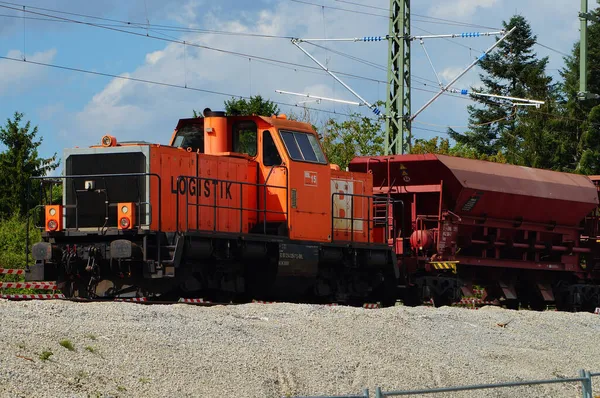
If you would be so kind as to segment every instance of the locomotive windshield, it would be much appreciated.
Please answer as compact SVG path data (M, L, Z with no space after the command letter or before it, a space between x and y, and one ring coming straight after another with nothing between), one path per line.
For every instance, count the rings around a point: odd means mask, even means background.
M187 125L178 130L173 144L174 147L178 147L186 149L191 148L195 152L199 151L200 153L204 153L204 131L202 125Z
M285 144L287 150L292 160L319 163L323 164L327 163L326 159L316 137L312 134L300 132L286 131L280 131L281 136Z

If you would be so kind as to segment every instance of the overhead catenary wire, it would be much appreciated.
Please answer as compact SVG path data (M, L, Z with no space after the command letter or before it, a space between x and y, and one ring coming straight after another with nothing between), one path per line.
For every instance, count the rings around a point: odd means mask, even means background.
M475 24L459 21L441 18L434 17L426 15L414 13L411 13L412 16L417 16L417 17L430 19L434 21L445 22L450 24L463 26L468 27L473 27L487 29L496 29L498 28L481 25ZM363 4L351 1L343 0L335 0L336 2L348 4L373 9L386 11L390 12L388 8L373 6L375 5Z
M193 91L234 98L250 99L250 97L231 93L227 93L218 91L174 84L139 78L89 70L81 68L72 67L30 60L25 61L21 59L7 56L0 56L0 59L35 65L64 70L81 73L113 78L166 87ZM350 117L351 114L336 112L323 109L302 107L314 111ZM298 107L298 105L277 101L271 101L274 103L284 106Z
M1 4L16 6L21 7L25 6L29 9L80 17L84 18L93 19L101 21L111 22L114 24L101 24L107 27L125 27L145 30L148 28L152 28L156 30L171 31L175 31L185 33L200 33L225 35L283 39L290 40L291 36L274 35L243 32L238 32L186 27L171 25L157 24L153 24L142 22L127 21L103 17L87 14L69 12L69 11L38 7L12 2L0 1ZM27 17L27 19L35 19L45 21L63 22L67 23L72 21L66 20L62 21L51 18L45 18ZM16 17L20 18L20 16L4 14L0 16L7 17Z
M389 19L391 18L387 15L385 15L367 12L338 7L328 6L323 5L303 0L289 0L293 2L314 6L321 7L323 7L329 9L341 11L358 14L379 17Z
M300 68L305 68L309 69L318 70L319 69L306 65L302 65L278 60L274 59L270 59L265 57L249 56L248 54L238 53L231 51L221 49L217 49L207 46L197 45L201 48L205 48L211 50L220 51L243 57L248 56L249 60L256 59L260 62L268 63L270 62L283 64ZM379 83L384 81L377 79L368 78L361 76L356 75L346 74L342 72L335 72L341 75L346 75L353 78L368 80ZM91 24L87 22L81 21L72 21L68 20L63 22L69 22L89 25L96 26L103 28L108 26L102 26L99 24ZM140 28L144 29L148 26L156 27L160 25L151 25L148 20L145 26L135 26L132 24L126 27L129 28ZM277 38L288 38L290 37L284 36L260 35L256 35L259 36ZM160 38L147 35L138 34L139 36L148 37L160 40L165 40ZM56 19L61 17L51 16L46 20L57 21L61 21ZM185 52L185 47L187 43L185 41L173 40L175 42L183 44ZM228 32L220 31L220 33L227 34L239 34L234 32ZM239 35L244 36L253 36L253 34L240 33ZM209 33L217 32L219 31L215 31L201 30L201 31ZM374 67L383 68L383 66L377 65L372 63ZM124 31L122 33L135 34L134 32ZM345 56L341 52L337 52L338 56L339 55ZM353 57L346 54L351 60ZM319 109L314 109L317 111L324 111ZM452 97L460 98L460 96L454 96ZM354 56L355 60L360 59ZM6 2L0 2L1 3L8 3ZM302 71L303 72L310 72L308 71ZM317 71L312 73L318 73ZM289 103L284 105L290 105ZM420 29L424 31L424 29Z
M319 68L308 65L304 65L266 58L260 59L250 56L255 62L259 62L268 65L304 73L310 73L322 76L327 75ZM335 73L349 78L368 81L374 83L378 83L387 84L386 80L353 74L340 71L334 71ZM53 18L30 17L24 17L29 20L37 20L62 23L78 23L80 21L64 20ZM362 62L360 58L349 55L342 52L333 50L337 54L341 56L345 56L358 62ZM433 80L422 77L413 74L410 76L414 79L435 83ZM82 14L76 14L78 16L114 21L118 20L104 18ZM382 65L376 64L366 60L362 60L367 64L371 64L376 68L384 70L386 68ZM14 15L0 14L0 17L12 17L21 19L23 16ZM95 24L101 27L118 27L123 25L117 24L118 25ZM290 39L293 36L267 36L272 37ZM137 28L146 30L146 26L129 26L132 28ZM161 25L150 24L156 31L156 26L163 26ZM218 31L227 35L228 33L237 34L234 32L228 32ZM216 31L205 30L201 30L212 33ZM457 98L468 99L458 96L453 96ZM252 35L244 33L240 36ZM63 12L67 14L73 14L75 13L71 13ZM0 3L9 3L0 1ZM39 9L39 7L31 7ZM423 91L434 92L428 90ZM54 12L56 10L49 10Z
M249 54L218 48L190 42L186 42L187 46L195 47L212 51L219 52L243 58L252 58L253 60L266 61L299 68L304 68L318 71L322 70L320 68L308 65L297 64L297 63ZM48 17L55 18L78 24L105 29L112 31L153 39L161 41L179 44L184 44L184 41L173 38L168 38L133 32L119 28L104 26L94 23L57 16L45 14L29 10L26 12ZM340 75L361 78L360 76L338 71L333 71ZM1 4L6 2L0 2L0 8L6 8L16 10L15 8L7 6Z

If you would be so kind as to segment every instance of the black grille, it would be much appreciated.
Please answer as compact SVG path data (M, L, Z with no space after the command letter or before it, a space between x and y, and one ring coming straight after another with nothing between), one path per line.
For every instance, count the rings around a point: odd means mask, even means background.
M66 178L66 205L77 205L77 215L74 208L67 208L66 228L107 227L117 227L117 206L108 206L108 219L104 220L107 213L106 201L115 205L120 202L128 202L141 203L146 201L146 177L142 176L131 177L131 176L112 177L108 175L113 174L146 173L146 162L145 155L140 152L116 153L70 155L66 162L66 175L88 175L107 174L104 178ZM149 208L142 204L141 211L141 220L136 210L136 225L145 224L146 220L144 214ZM86 191L84 183L88 180L92 180L95 184L95 191Z

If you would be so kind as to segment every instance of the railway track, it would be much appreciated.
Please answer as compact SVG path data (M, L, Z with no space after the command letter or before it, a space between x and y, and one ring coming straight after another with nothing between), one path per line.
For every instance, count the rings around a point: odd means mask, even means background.
M125 302L136 303L146 305L159 304L163 305L184 304L209 307L223 305L238 305L243 303L223 302L215 302L199 298L180 298L177 300L160 300L159 298L135 297L103 298L86 299L82 298L67 298L61 293L54 282L4 282L0 281L0 299L4 299L12 301L43 300L59 300L82 303L101 302ZM501 306L501 302L497 301L486 301L479 297L464 297L460 302L452 304L453 307L458 307L476 310L484 306ZM17 290L30 289L50 291L53 293L15 293L3 294L4 289ZM20 269L12 269L0 268L0 275L12 275L19 276L24 274L26 270ZM377 309L382 307L377 303L363 303L362 308L369 309ZM251 303L268 304L272 304L275 302L269 302L256 300L252 300ZM481 290L474 290L474 293L481 297L485 292ZM433 306L434 304L432 300L423 303L423 306ZM343 306L344 304L331 303L323 305L332 306Z

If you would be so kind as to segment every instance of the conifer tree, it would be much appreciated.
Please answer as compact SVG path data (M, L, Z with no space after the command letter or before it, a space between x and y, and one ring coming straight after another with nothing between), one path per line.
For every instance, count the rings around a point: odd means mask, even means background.
M500 44L497 49L481 61L480 65L484 73L479 75L484 87L477 87L474 91L498 95L547 101L540 111L530 107L517 107L505 100L474 96L473 99L479 102L478 106L468 106L470 130L463 134L450 129L449 134L459 145L483 156L494 156L501 152L509 163L540 167L550 167L553 154L555 137L552 119L546 114L554 112L556 91L552 85L552 78L546 75L547 58L539 59L532 49L538 38L533 34L529 24L523 16L517 15L502 24L507 31L514 27L518 28Z

